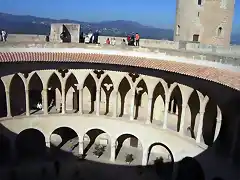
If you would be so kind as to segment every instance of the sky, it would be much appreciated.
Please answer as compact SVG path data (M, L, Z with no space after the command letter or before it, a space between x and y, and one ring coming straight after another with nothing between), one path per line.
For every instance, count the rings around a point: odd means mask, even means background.
M110 20L127 20L136 21L142 24L162 28L169 29L173 29L175 20L176 10L176 0L91 0L93 1L85 0L4 0L4 3L1 3L0 8L0 12L1 12L19 15L31 15L41 17L45 17L57 19L67 19L91 22L96 22ZM240 32L240 0L235 0L235 12L233 24L233 32Z

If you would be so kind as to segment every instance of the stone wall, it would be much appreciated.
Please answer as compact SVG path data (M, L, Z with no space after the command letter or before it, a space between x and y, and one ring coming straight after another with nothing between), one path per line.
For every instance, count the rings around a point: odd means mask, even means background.
M239 59L240 55L240 46L234 45L231 46L227 48L222 46L215 46L202 44L198 44L190 42L187 42L185 46L180 48L179 42L170 41L164 40L142 39L140 41L140 46L142 47L151 48L151 51L166 52L170 55L179 55L179 53L185 56L189 57L189 53L192 56L198 57L198 59L202 59L202 55L213 56L214 56L215 61L222 59L223 62L227 61L225 56L229 56L227 58L235 59ZM8 42L14 43L16 44L22 42L23 44L27 42L29 45L30 41L32 43L45 43L45 35L37 35L13 34L9 34L8 38ZM99 43L104 44L107 38L112 38L114 37L106 36L99 36ZM126 39L126 37L115 37L116 39L116 44L120 46L122 39ZM76 47L76 44L72 45L68 44L65 45L68 47ZM221 56L221 58L216 58L217 55L217 57ZM17 46L19 47L21 45L20 44Z

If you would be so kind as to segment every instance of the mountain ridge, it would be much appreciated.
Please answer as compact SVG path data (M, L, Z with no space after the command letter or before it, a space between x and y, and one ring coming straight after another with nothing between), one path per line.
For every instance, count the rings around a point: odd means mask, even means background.
M124 20L119 20L109 21L109 20L98 22L88 22L66 19L58 19L38 17L29 15L16 15L5 13L0 12L0 29L4 29L10 34L37 34L48 35L50 32L50 27L51 23L76 23L81 25L82 32L86 33L90 31L100 30L101 34L107 36L118 36L116 37L126 36L126 34L134 32L138 32L142 38L151 39L156 39L173 40L173 36L174 32L172 29L166 29L158 28L150 26L143 25L139 22ZM231 39L231 44L240 44L240 34L232 34Z
M1 26L0 28L5 29L8 33L23 34L41 34L45 35L49 34L50 30L50 23L77 23L81 25L81 30L86 33L91 30L93 31L97 30L97 29L101 31L101 35L116 36L124 36L128 33L134 32L138 32L142 38L160 39L164 39L173 40L173 30L169 29L164 29L147 26L141 24L137 22L131 21L120 20L110 21L92 22L76 21L78 20L60 19L58 20L50 18L45 18L28 15L16 15L4 13L0 13L0 18Z

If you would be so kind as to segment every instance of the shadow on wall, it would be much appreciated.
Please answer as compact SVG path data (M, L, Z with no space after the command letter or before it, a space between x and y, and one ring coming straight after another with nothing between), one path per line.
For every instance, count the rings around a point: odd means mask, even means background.
M86 160L85 161L84 156L75 156L70 152L66 152L62 150L58 149L58 155L56 156L56 152L46 147L45 138L41 132L35 129L28 129L23 131L18 135L10 131L1 125L0 130L5 133L0 134L0 166L0 175L2 180L9 179L28 179L36 177L36 176L47 179L51 179L57 176L61 176L61 179L69 179L69 177L73 177L73 179L77 179L81 178L86 179L137 179L141 178L146 179L171 179L174 174L178 180L182 179L187 180L205 180L201 166L195 159L188 157L177 163L170 162L164 163L162 159L155 160L154 165L142 166L130 166L107 164ZM191 172L191 176L189 176L189 169ZM65 138L70 138L68 134ZM14 146L16 148L10 148Z

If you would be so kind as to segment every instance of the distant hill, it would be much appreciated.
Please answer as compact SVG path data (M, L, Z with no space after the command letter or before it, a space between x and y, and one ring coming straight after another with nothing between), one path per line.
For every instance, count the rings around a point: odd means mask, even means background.
M3 13L0 13L0 28L6 29L8 33L25 34L41 34L45 35L49 34L50 30L50 23L76 23L81 24L82 32L87 32L90 30L94 31L98 29L101 33L101 35L118 36L124 36L128 33L135 32L139 32L142 38L160 39L164 39L173 40L173 30L156 28L149 26L144 26L139 23L131 21L120 20L114 21L104 21L97 23L93 23L77 21L66 19L56 20L54 19L37 17L25 15L15 15Z
M0 29L6 29L9 34L40 34L45 35L49 34L50 30L50 23L77 23L81 25L81 30L85 33L89 32L89 30L95 31L100 29L101 35L112 36L126 36L126 33L137 32L141 35L142 38L153 39L158 39L173 40L173 30L169 29L165 29L157 28L149 26L145 26L137 22L131 21L120 20L112 21L105 21L94 23L84 22L66 19L62 19L58 20L54 19L37 17L33 16L23 15L15 15L4 13L0 13ZM240 44L240 34L232 34L231 41L232 44Z

